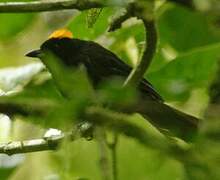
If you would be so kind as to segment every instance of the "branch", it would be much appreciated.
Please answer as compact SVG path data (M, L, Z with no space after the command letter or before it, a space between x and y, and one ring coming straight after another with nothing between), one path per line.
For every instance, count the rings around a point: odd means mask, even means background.
M7 143L1 143L0 146L0 154L5 154L10 155L24 153L36 152L39 151L56 150L61 142L65 139L67 139L71 141L73 141L80 137L82 137L87 138L87 134L91 131L91 127L90 123L84 122L85 123L78 124L71 133L56 135L39 139L35 139L22 141L14 141Z
M134 16L135 7L134 3L130 3L130 5L129 3L124 13L118 16L117 16L114 18L113 19L110 25L108 32L112 32L120 28L121 28L123 22L130 18Z
M194 8L193 0L168 0L168 1L181 5L189 8L192 9Z
M102 127L110 130L116 133L121 134L134 139L146 147L156 149L169 154L175 157L176 155L175 151L183 151L181 147L164 137L158 136L148 132L146 129L129 121L128 116L125 114L115 112L104 108L91 106L87 108L83 117L83 118L87 120L86 122L83 122L76 126L72 132L64 135L58 136L54 136L47 138L37 139L24 141L20 141L5 143L0 144L0 153L11 155L15 154L51 150L56 150L64 138L68 140L73 141L77 139L82 137L86 138L91 135L91 130L93 125Z
M157 30L155 22L153 16L153 10L150 14L150 17L149 15L146 11L143 6L143 3L138 4L134 3L129 3L126 9L126 12L122 15L113 20L113 21L110 25L109 31L113 31L121 27L122 23L126 20L131 17L136 17L140 19L142 19L145 29L146 34L145 36L146 40L145 41L147 45L146 46L141 60L137 66L133 69L125 81L123 86L131 85L135 85L137 86L141 80L150 64L156 52L157 44ZM152 7L153 8L154 4Z
M93 8L101 8L105 6L114 6L114 5L113 3L104 5L104 4L98 2L83 0L63 0L59 1L55 0L56 1L49 0L51 1L42 1L22 2L1 2L0 5L0 13L25 13L36 12L53 11L69 9L72 9L85 10ZM175 2L188 7L192 7L192 0L168 0L174 2ZM121 5L117 2L115 5L119 6ZM123 17L126 18L126 17L127 16Z
M120 16L115 18L116 19L113 19L110 25L108 32L112 32L116 30L121 28L123 22L130 18L131 17L131 13L130 15L129 11L126 11L125 13Z
M40 139L27 140L23 141L15 141L7 143L1 143L0 146L0 153L10 155L22 153L26 153L33 152L49 150L53 150L57 149L58 146L61 141L64 137L64 135L56 135L58 136L53 136L49 138L45 139L44 138Z
M144 129L144 128L137 125L129 121L127 115L122 113L118 113L110 110L98 107L89 107L86 112L86 119L90 122L95 124L96 125L104 127L116 133L122 134L128 137L134 138L135 139L142 144L147 147L154 148L162 150L167 151L171 145L167 139L165 138L155 136Z
M25 13L34 12L53 11L59 10L72 9L85 10L93 8L100 8L104 7L104 5L100 3L96 2L92 1L94 2L83 0L68 0L54 1L50 0L52 1L42 1L22 2L4 2L0 3L0 13Z
M142 19L145 27L146 35L146 41L147 45L141 60L139 64L134 68L126 80L123 86L131 84L138 85L141 80L145 72L149 66L156 52L157 44L157 31L156 26L154 20L150 20Z
M164 138L160 138L149 133L143 128L136 125L132 123L127 120L128 116L123 114L114 112L103 108L95 107L89 107L85 114L86 121L87 120L93 124L104 127L113 131L117 133L123 134L127 136L135 139L145 146L149 148L149 147L167 151L171 147L172 147L170 143ZM50 138L21 141L12 142L8 143L4 143L0 144L0 153L8 154L9 155L21 153L36 152L36 151L55 150L64 137L74 141L79 133L80 137L87 137L88 132L91 132L91 126L85 125L87 126L81 125L82 126L77 126L76 130L69 134L60 136L53 136Z

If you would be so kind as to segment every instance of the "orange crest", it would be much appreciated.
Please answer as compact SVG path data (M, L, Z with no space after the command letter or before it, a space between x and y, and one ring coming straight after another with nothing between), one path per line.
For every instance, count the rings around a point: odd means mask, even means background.
M54 31L49 37L49 39L56 38L60 39L63 38L73 38L73 36L72 32L67 29L61 29Z

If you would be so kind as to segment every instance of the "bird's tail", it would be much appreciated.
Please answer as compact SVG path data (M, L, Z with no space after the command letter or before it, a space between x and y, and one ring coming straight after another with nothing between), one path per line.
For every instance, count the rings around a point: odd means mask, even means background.
M167 105L161 102L152 101L149 101L142 103L141 107L138 107L137 112L141 114L163 133L168 133L173 136L178 137L186 141L192 141L196 134L197 134L198 126L200 121L199 119L195 117L182 112Z

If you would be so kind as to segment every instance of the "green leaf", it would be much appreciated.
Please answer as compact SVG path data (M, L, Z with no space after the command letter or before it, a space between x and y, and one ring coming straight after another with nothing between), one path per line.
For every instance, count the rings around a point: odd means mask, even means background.
M134 65L134 63L135 59L131 59L128 52L129 52L129 48L128 48L126 43L132 38L137 46L138 55L140 56L140 53L138 52L141 52L144 45L145 36L144 27L141 23L134 22L136 23L128 26L121 28L116 31L115 31L108 35L111 40L113 39L113 43L110 45L109 49L115 53L124 61L130 65ZM129 20L128 23L130 22Z
M160 40L162 44L170 44L175 49L179 51L179 52L183 52L190 49L215 43L220 41L220 33L216 32L218 30L211 27L209 19L210 20L207 15L178 6L173 6L173 7L169 9L159 18L159 22L158 24L159 30Z
M220 44L210 46L206 47L190 52L178 57L171 61L158 71L149 74L148 77L164 98L168 100L186 100L190 93L192 89L197 88L207 88L214 77L215 76L217 61L219 57Z
M56 128L63 129L67 127L72 128L71 126L80 113L82 108L84 107L85 101L83 103L81 99L74 98L72 101L63 98L57 90L53 80L50 79L38 85L30 83L23 91L5 96L0 96L0 112L13 117L17 115L22 116L28 122L40 125L44 128L52 128L50 127Z
M1 28L0 35L0 40L8 41L9 40L15 36L20 32L25 29L28 25L30 25L32 20L34 16L33 14L0 14L0 30Z
M137 99L137 93L134 87L130 87L123 88L122 83L123 85L124 79L120 79L116 78L116 79L109 80L106 82L102 84L101 83L100 89L97 90L98 99L100 104L108 105L108 107L112 107L117 110L119 109L116 107L120 107L121 108L125 106L128 106L135 103Z

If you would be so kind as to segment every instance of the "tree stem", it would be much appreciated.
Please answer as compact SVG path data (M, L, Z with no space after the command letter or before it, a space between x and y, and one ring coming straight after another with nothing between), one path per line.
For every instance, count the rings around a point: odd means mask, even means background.
M108 149L106 142L106 135L105 131L102 127L98 127L96 128L97 130L97 138L99 146L100 156L100 166L102 177L103 180L110 180L111 178L110 164L108 156L108 151L107 147Z
M118 178L118 174L117 163L118 165L117 160L117 150L118 138L118 134L114 132L113 136L113 140L110 144L109 142L108 145L111 151L112 165L112 170L113 180L117 180Z
M156 27L155 22L154 20L150 20L142 19L145 27L146 37L146 47L141 60L139 64L134 68L126 80L124 84L124 86L129 85L138 85L142 78L143 78L144 74L148 68L153 58L156 51L157 45L157 31Z

